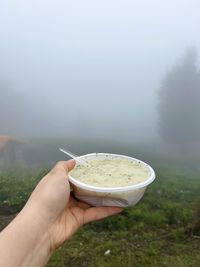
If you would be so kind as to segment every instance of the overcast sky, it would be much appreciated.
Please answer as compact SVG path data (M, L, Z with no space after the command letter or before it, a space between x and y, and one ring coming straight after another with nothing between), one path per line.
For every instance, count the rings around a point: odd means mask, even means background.
M9 120L6 125L11 124L8 128L8 134L27 136L31 135L46 136L88 135L95 138L113 138L117 140L145 137L157 137L157 91L165 74L181 57L187 47L193 45L200 51L200 36L199 32L200 18L200 2L196 0L168 0L164 1L156 0L149 1L85 0L59 0L55 1L39 0L20 1L0 0L0 80L10 84L6 90L11 90L8 105L16 105L15 114L20 108L19 115L23 118L19 123L12 114L12 106L9 110L11 114L5 114L5 120ZM0 86L0 98L3 90Z

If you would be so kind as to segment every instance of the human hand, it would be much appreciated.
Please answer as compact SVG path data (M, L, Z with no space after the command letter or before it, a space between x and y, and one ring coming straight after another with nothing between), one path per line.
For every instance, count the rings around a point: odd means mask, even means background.
M11 267L13 266L18 267L41 267L45 265L54 250L58 247L74 233L77 231L80 226L89 222L101 219L118 213L122 211L122 208L110 207L92 207L85 203L78 201L70 195L70 187L67 177L67 173L74 167L75 163L72 159L71 161L57 163L55 167L39 182L22 211L15 218L0 234L0 266ZM12 251L12 258L10 255Z
M51 251L53 251L58 247L74 233L78 230L79 227L89 222L98 220L118 213L122 211L122 208L112 207L93 207L83 202L76 200L70 193L70 186L67 178L67 174L75 165L75 160L71 160L66 162L65 161L57 163L53 169L41 180L33 192L26 206L29 207L34 206L38 206L38 216L41 216L44 225L46 225L46 230L48 233Z

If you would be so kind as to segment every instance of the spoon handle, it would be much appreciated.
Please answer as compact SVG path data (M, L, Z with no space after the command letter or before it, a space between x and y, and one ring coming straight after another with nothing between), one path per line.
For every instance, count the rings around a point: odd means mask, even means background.
M59 149L60 151L66 154L72 158L79 163L85 166L87 166L87 163L79 158L79 156L74 154L68 150L60 148Z

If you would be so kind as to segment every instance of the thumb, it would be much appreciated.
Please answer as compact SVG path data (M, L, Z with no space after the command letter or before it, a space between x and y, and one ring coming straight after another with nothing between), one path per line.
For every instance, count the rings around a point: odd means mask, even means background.
M72 170L75 166L76 163L75 160L70 160L66 161L60 161L55 165L51 171L51 172L56 173L61 171L66 173L67 171L67 173Z

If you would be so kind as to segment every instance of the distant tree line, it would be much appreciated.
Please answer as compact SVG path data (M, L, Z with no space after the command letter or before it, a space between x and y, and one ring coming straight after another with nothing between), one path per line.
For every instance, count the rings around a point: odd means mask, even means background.
M198 57L196 48L188 48L181 61L170 69L163 81L159 93L159 134L165 143L178 146L181 153L186 153L193 146L200 143L200 71L197 64Z

